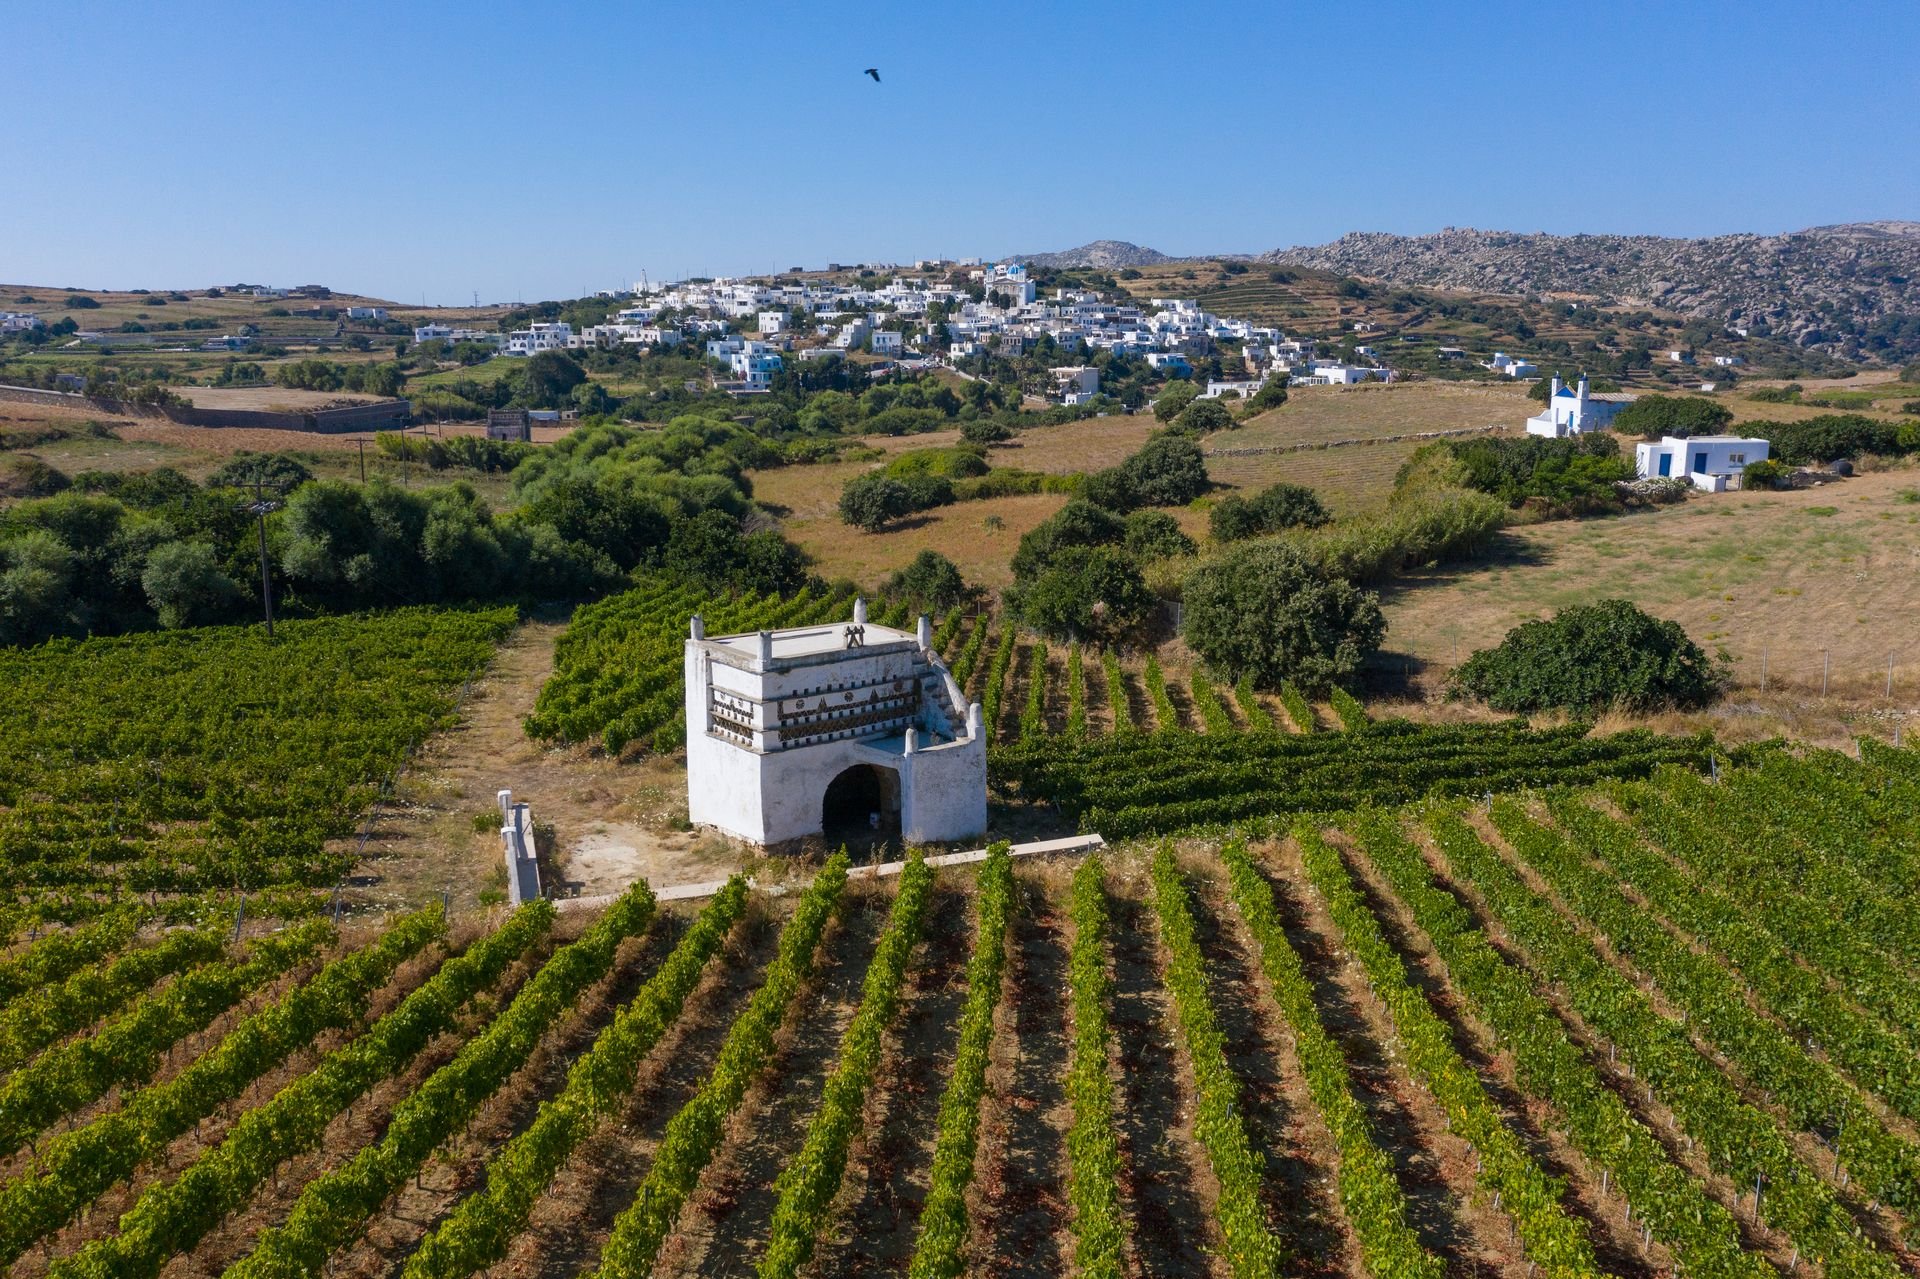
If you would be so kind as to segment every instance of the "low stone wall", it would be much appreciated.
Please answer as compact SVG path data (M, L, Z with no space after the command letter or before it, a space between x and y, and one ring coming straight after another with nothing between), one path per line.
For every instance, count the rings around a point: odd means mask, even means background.
M179 424L210 428L267 429L331 434L404 428L411 423L411 404L405 400L386 400L303 413L262 410L209 409L192 406L143 406L115 400L34 388L0 385L0 401L53 405L115 416L162 418Z

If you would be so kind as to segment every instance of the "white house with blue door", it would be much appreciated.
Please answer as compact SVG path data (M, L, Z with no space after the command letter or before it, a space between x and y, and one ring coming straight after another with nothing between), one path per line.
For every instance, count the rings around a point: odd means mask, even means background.
M1645 442L1636 445L1636 466L1639 477L1687 477L1696 487L1715 492L1738 487L1740 477L1746 465L1768 459L1770 446L1768 440L1725 436L1680 438L1668 436L1657 443Z

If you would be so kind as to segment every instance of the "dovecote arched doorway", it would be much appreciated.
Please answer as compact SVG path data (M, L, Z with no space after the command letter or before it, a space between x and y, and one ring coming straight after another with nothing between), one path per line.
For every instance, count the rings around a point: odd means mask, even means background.
M896 770L862 762L844 769L829 782L822 801L822 836L828 846L898 840L901 830L900 778Z

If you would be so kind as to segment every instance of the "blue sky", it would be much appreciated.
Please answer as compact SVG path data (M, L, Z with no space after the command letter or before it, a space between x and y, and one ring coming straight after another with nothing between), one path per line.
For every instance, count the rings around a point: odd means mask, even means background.
M1175 253L1254 252L1365 229L1420 233L1448 226L1693 235L1920 215L1920 4L1860 3L1209 5L1091 3L750 5L400 3L68 3L0 6L7 125L0 129L0 281L103 288L311 282L408 301L536 300L632 280L922 256L996 256L1119 237Z

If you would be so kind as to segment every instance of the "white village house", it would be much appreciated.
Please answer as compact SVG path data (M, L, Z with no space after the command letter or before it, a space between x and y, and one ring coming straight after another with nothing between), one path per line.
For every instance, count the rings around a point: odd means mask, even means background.
M765 847L823 835L830 841L875 832L913 844L971 840L986 831L986 737L979 703L969 704L932 646L930 621L922 616L914 634L868 623L864 601L856 599L851 622L708 638L701 617L694 616L684 649L689 821Z
M1741 475L1747 465L1769 459L1770 445L1768 440L1727 436L1708 436L1683 438L1667 436L1657 443L1643 442L1636 445L1636 471L1641 478L1685 476L1698 488L1713 492L1739 487Z
M1061 395L1063 404L1074 405L1088 402L1098 395L1100 386L1100 374L1097 368L1089 366L1057 367L1051 371L1057 388Z
M1587 377L1581 376L1576 388L1566 387L1556 375L1551 381L1546 409L1526 420L1526 432L1531 435L1560 438L1607 427L1616 415L1636 398L1632 395L1591 393Z

